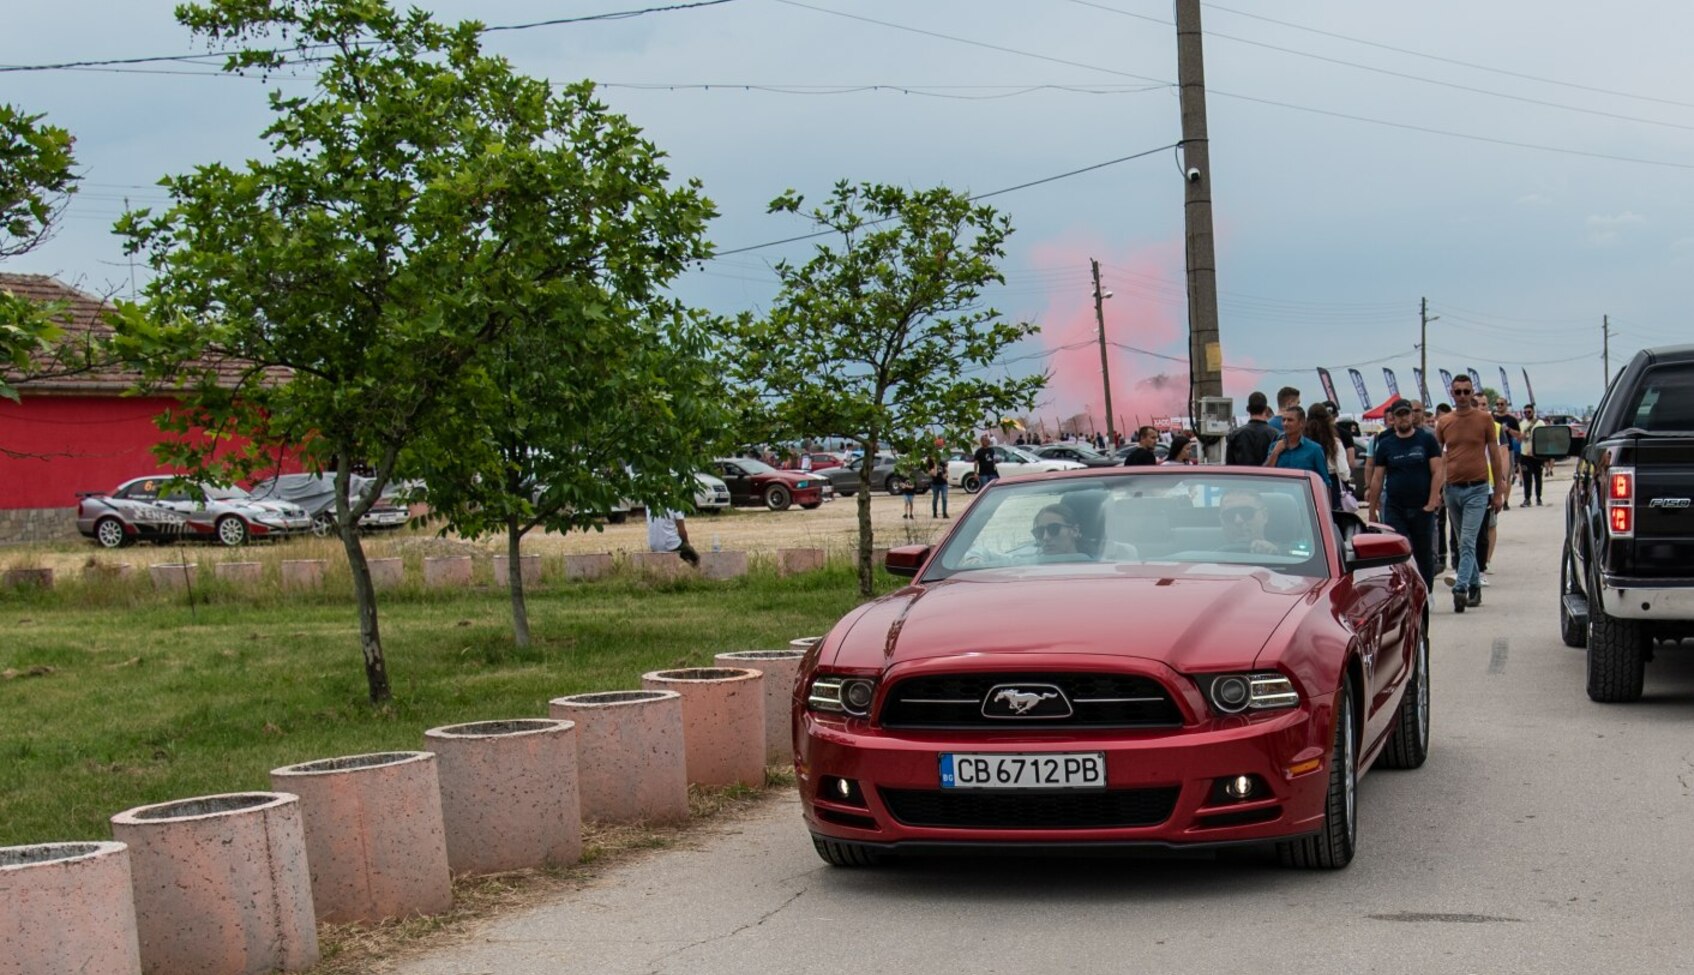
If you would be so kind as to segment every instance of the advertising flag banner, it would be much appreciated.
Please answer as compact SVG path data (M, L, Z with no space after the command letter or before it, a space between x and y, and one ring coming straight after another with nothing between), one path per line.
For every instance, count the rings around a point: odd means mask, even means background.
M1507 373L1503 366L1498 368L1501 380L1501 393L1506 403L1511 404L1515 403L1510 390L1509 381Z
M1396 376L1391 368L1383 367L1384 378L1388 388L1390 397L1397 397L1400 395Z
M1367 412L1372 408L1362 375L1357 369L1349 369L1348 371L1361 404L1361 412Z
M1332 402L1338 402L1331 376L1327 369L1320 367L1317 370L1325 399Z
M1433 401L1430 396L1426 381L1425 375L1422 369L1418 367L1413 367L1413 376L1426 409L1433 411L1434 405Z
M1471 379L1475 391L1480 394L1483 388L1479 372L1472 367L1467 367L1466 372Z
M1535 402L1535 397L1532 385L1527 373L1527 368L1521 369L1526 390L1526 403L1531 403Z
M1452 393L1452 375L1447 369L1440 369L1439 373L1441 377L1445 391L1447 401L1451 402L1453 398Z

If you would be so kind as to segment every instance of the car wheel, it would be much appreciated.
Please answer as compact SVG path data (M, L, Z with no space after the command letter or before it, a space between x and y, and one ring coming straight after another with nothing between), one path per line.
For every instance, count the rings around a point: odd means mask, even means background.
M973 494L977 492L981 486L981 482L979 476L973 472L969 474L964 475L961 480L961 486L966 493Z
M623 524L628 521L628 512L613 512L608 515L608 522L612 524Z
M115 517L106 517L98 520L94 527L94 538L101 548L114 549L126 546L130 541L120 520Z
M905 479L898 477L890 477L886 483L886 489L888 494L893 495L900 495L905 489Z
M227 515L217 520L215 524L215 534L218 541L226 547L237 547L247 543L249 533L246 525L239 516Z
M864 868L877 866L885 861L884 855L854 844L843 843L814 835L814 847L820 857L831 866L843 868Z
M1587 692L1592 701L1606 703L1627 703L1639 700L1643 692L1647 637L1640 621L1609 617L1595 604L1590 604L1588 617Z
M1587 628L1584 622L1573 617L1566 606L1564 596L1576 594L1572 563L1573 559L1567 548L1563 555L1561 566L1560 604L1559 615L1562 641L1567 647L1580 648L1587 646Z
M1428 635L1426 626L1419 635L1412 665L1412 672L1396 714L1391 738L1378 759L1377 765L1390 769L1413 769L1421 767L1427 759L1429 747L1430 708Z
M791 494L786 487L779 485L771 485L763 494L764 505L771 511L783 511L789 508L792 501Z
M311 526L311 531L314 536L321 538L329 537L336 533L335 525L332 517L326 513L321 513L314 517Z
M1357 816L1357 782L1355 722L1351 682L1346 680L1336 706L1337 713L1322 827L1317 834L1279 843L1278 848L1279 858L1284 865L1305 869L1339 869L1347 866L1355 855Z

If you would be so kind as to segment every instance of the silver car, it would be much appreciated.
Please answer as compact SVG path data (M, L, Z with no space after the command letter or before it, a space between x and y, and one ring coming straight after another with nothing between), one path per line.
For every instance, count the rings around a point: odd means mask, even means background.
M125 482L108 496L119 502L131 502L175 512L182 517L181 538L215 541L226 546L239 546L255 539L283 537L309 531L313 520L300 505L281 500L257 500L240 487L223 487L205 483L197 485L205 500L194 496L187 485L174 481L170 474L132 479ZM91 535L104 545L105 541L96 531Z

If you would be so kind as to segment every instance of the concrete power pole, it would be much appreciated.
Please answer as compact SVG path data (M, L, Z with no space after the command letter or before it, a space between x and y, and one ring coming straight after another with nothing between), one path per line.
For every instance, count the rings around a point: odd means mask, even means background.
M1094 291L1093 292L1098 328L1098 337L1102 367L1102 375L1108 446L1115 449L1115 432L1110 384L1107 345L1104 331L1103 302L1105 294L1102 290L1098 260L1091 259L1091 265Z
M1427 327L1430 322L1439 320L1439 316L1429 316L1427 305L1427 297L1420 298L1420 375L1424 376L1424 381L1427 386L1429 374L1427 366ZM1425 404L1426 409L1432 409L1434 404Z
M1602 394L1609 386L1611 376L1609 365L1609 339L1610 335L1608 315L1603 315L1602 319L1603 343L1603 365L1604 381L1602 387Z
M1222 395L1222 359L1219 331L1205 91L1200 0L1175 0L1181 126L1186 188L1185 205L1186 255L1190 335L1189 357L1190 361L1189 415L1197 421L1199 398Z

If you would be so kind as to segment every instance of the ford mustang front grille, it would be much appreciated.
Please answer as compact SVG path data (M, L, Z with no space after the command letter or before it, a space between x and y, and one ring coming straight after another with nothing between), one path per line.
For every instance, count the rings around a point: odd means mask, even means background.
M883 728L933 729L1082 728L1099 729L1181 726L1183 716L1160 682L1143 676L1111 673L974 673L915 677L899 681L889 689L879 717ZM1015 702L1030 693L1040 700L1021 714Z
M1168 820L1174 810L1180 789L1174 787L1113 790L1101 792L1031 793L1003 793L951 790L878 790L891 815L902 824L921 827L995 829L1089 829L1154 826Z

